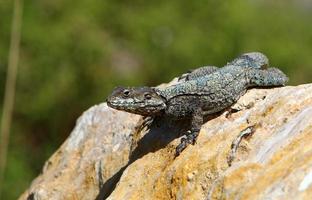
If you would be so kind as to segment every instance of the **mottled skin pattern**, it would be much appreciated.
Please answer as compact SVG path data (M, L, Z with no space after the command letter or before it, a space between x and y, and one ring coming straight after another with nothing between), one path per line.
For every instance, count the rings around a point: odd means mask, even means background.
M164 115L177 120L187 118L191 118L191 130L186 133L186 137L183 137L180 144L176 147L176 155L178 155L186 148L188 144L194 144L201 128L204 116L224 110L232 105L245 93L248 88L257 87L284 86L288 79L285 74L276 68L268 68L269 63L267 57L261 53L255 52L245 54L237 58L222 68L217 68L213 66L208 66L197 69L190 73L181 77L180 81L176 84L163 89L147 87L119 87L114 90L107 100L109 106L116 109L151 117Z

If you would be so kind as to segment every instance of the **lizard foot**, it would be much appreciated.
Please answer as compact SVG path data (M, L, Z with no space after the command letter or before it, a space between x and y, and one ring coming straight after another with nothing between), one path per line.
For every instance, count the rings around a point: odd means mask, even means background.
M186 142L187 140L184 136L182 139L181 137L181 140L180 144L176 147L176 150L175 157L179 156L182 151L188 146L188 143Z
M190 144L194 145L196 142L197 136L198 138L199 131L192 131L194 132L188 131L186 137L182 137L181 140L180 144L176 147L176 150L175 157L179 156L184 149Z

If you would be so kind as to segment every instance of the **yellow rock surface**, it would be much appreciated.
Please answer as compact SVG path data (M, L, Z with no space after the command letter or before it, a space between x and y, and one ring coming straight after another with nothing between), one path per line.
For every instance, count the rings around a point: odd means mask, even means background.
M183 130L183 125L170 126L163 123L154 126L140 135L135 127L140 123L141 117L136 115L110 109L104 104L92 108L83 114L70 136L60 148L46 163L42 174L35 179L28 190L19 199L107 199L111 200L152 199L191 199L287 199L312 199L312 84L307 84L294 87L290 86L281 88L263 89L253 89L247 92L233 107L241 110L229 115L225 112L207 121L203 126L196 144L185 149L179 157L174 158L174 151L179 142L179 133ZM232 141L238 136L241 131L250 126L255 126L255 132L250 136L242 140L232 165L228 166L227 159ZM131 146L136 146L133 152L129 152ZM137 145L132 144L134 140L138 140Z

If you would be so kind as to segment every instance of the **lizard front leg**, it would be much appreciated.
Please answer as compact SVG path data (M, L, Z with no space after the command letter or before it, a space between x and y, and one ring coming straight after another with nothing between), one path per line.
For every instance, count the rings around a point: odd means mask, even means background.
M141 132L146 126L148 130L149 128L150 130L151 125L153 122L155 117L151 116L145 116L143 119L143 121L138 128L138 130Z
M203 113L201 108L199 108L194 111L194 112L191 119L191 130L187 132L186 137L182 137L181 140L180 144L176 147L176 152L175 156L179 156L182 151L190 144L194 145L199 134L201 127L203 123Z
M130 149L130 153L132 153L137 146L138 142L141 138L141 133L145 127L149 130L154 120L154 117L152 116L144 116L140 124L136 127L134 133L132 135Z

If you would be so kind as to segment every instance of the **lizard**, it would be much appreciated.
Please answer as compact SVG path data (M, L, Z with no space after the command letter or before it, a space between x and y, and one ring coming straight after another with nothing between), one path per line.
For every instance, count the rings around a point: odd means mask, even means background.
M283 86L287 83L288 78L279 68L269 67L269 60L265 55L259 52L252 52L243 54L221 68L213 66L207 66L196 69L193 71L181 76L177 84L162 88L142 86L144 87L116 87L107 99L108 106L115 109L141 115L152 119L155 117L169 117L170 119L179 120L187 118L191 120L191 125L190 130L185 133L176 149L175 156L180 155L183 150L190 144L194 145L199 134L205 116L213 114L224 110L232 106L249 88L258 87L266 87Z

